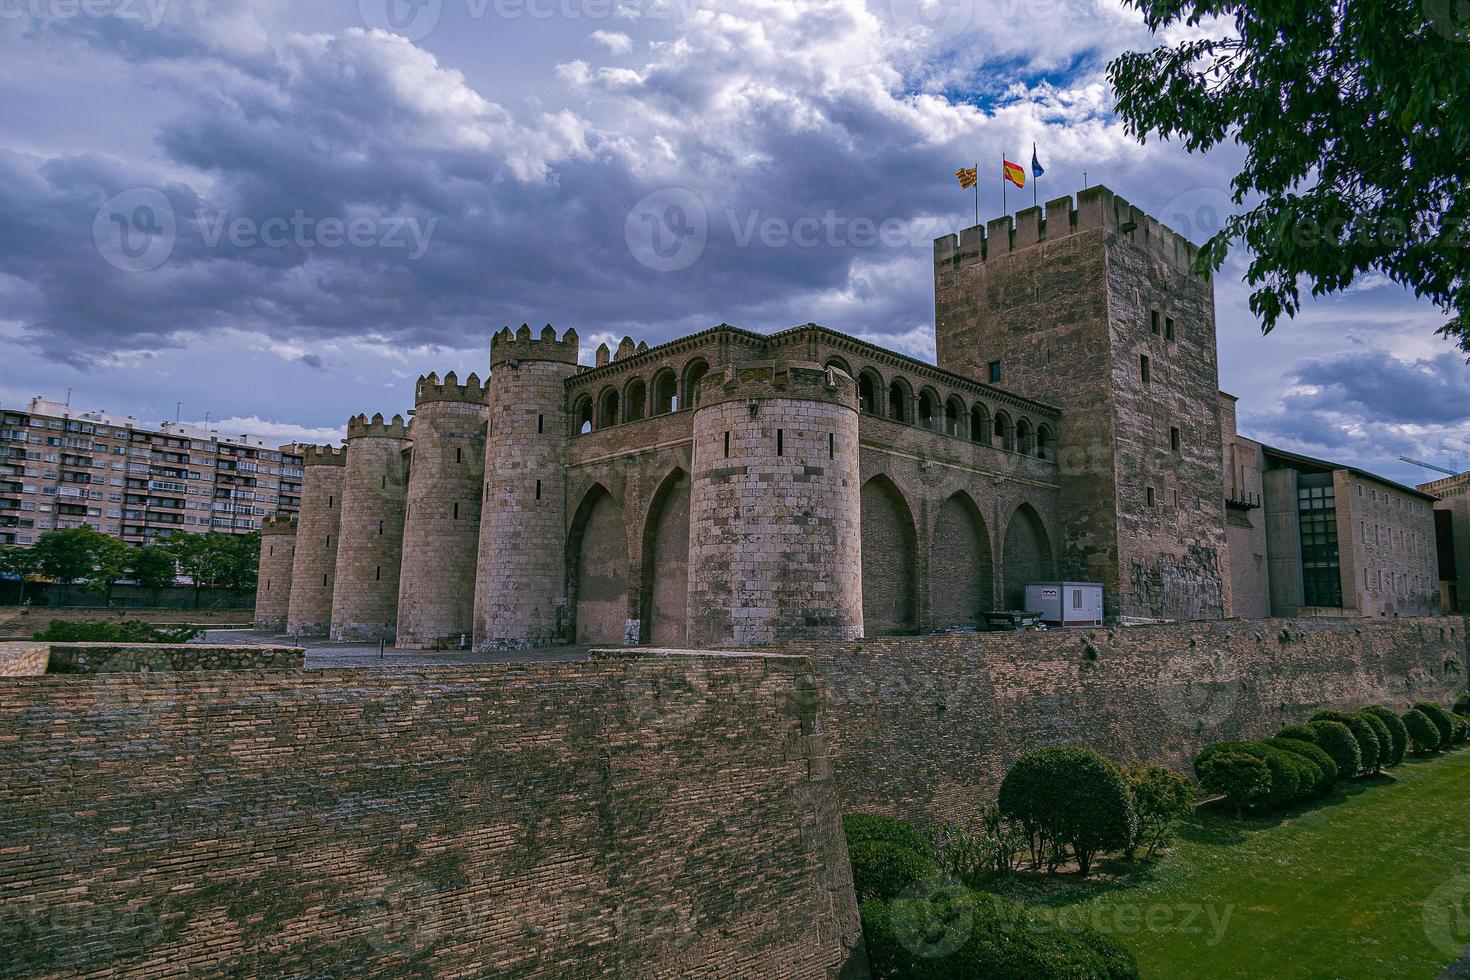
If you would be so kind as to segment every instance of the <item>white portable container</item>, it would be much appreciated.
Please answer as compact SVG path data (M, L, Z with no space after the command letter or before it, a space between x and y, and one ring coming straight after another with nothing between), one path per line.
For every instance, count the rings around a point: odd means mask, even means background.
M1103 624L1103 586L1099 583L1058 582L1027 584L1025 592L1026 610L1042 613L1042 623L1054 627L1099 626Z

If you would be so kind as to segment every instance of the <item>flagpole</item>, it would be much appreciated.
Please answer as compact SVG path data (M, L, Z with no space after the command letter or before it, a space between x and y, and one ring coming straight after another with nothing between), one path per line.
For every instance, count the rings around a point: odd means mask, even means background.
M979 183L978 179L979 169L979 164L976 160L976 179L974 185L975 207L975 226L979 226L978 213Z
M1009 218L1007 199L1007 193L1005 173L1005 159L1003 154L1002 180L1003 202L1003 214Z

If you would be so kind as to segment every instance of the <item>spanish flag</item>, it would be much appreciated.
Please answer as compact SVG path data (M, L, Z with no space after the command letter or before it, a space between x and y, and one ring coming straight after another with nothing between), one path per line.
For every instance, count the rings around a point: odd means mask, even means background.
M1014 186L1024 189L1026 181L1025 169L1019 165L1003 159L1003 179L1011 182Z
M978 167L974 168L962 168L956 171L956 175L962 188L967 189L974 186L978 181Z

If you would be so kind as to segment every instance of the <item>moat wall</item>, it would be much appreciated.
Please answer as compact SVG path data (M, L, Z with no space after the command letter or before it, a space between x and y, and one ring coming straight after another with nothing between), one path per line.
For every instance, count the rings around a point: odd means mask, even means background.
M0 781L7 803L0 815L0 974L404 975L829 977L843 970L859 940L857 916L812 677L805 662L780 656L628 660L389 671L187 671L0 679Z
M1466 620L1457 617L1390 620L1231 620L1139 627L1000 634L957 634L881 639L829 645L786 644L783 651L809 656L821 683L829 747L843 809L887 813L922 823L975 816L993 799L1007 766L1023 751L1053 743L1094 747L1118 762L1136 758L1188 772L1194 755L1206 744L1227 739L1264 737L1323 708L1353 709L1376 702L1403 711L1415 700L1430 699L1448 706L1467 686Z

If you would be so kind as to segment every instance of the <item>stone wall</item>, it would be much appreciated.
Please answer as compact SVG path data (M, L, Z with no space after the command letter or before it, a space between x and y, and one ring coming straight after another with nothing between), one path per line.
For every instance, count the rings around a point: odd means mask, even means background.
M1024 750L1053 743L1095 747L1117 761L1139 758L1187 771L1196 752L1207 743L1239 737L1264 737L1323 708L1354 708L1377 702L1400 710L1425 697L1448 705L1466 687L1466 622L1455 617L1388 621L1236 620L1161 626L1001 634L957 634L824 645L786 645L784 651L810 656L821 683L835 774L845 809L888 813L921 822L972 817L991 800L1008 765Z
M132 673L148 671L180 671L302 668L305 655L303 648L281 646L119 643L50 643L46 673L60 674Z
M723 657L363 671L186 672L84 677L24 677L0 681L0 840L0 939L6 975L141 974L286 975L829 977L861 968L857 916L813 683L806 662L778 657Z
M37 675L46 673L49 656L49 643L23 642L0 642L0 677Z

